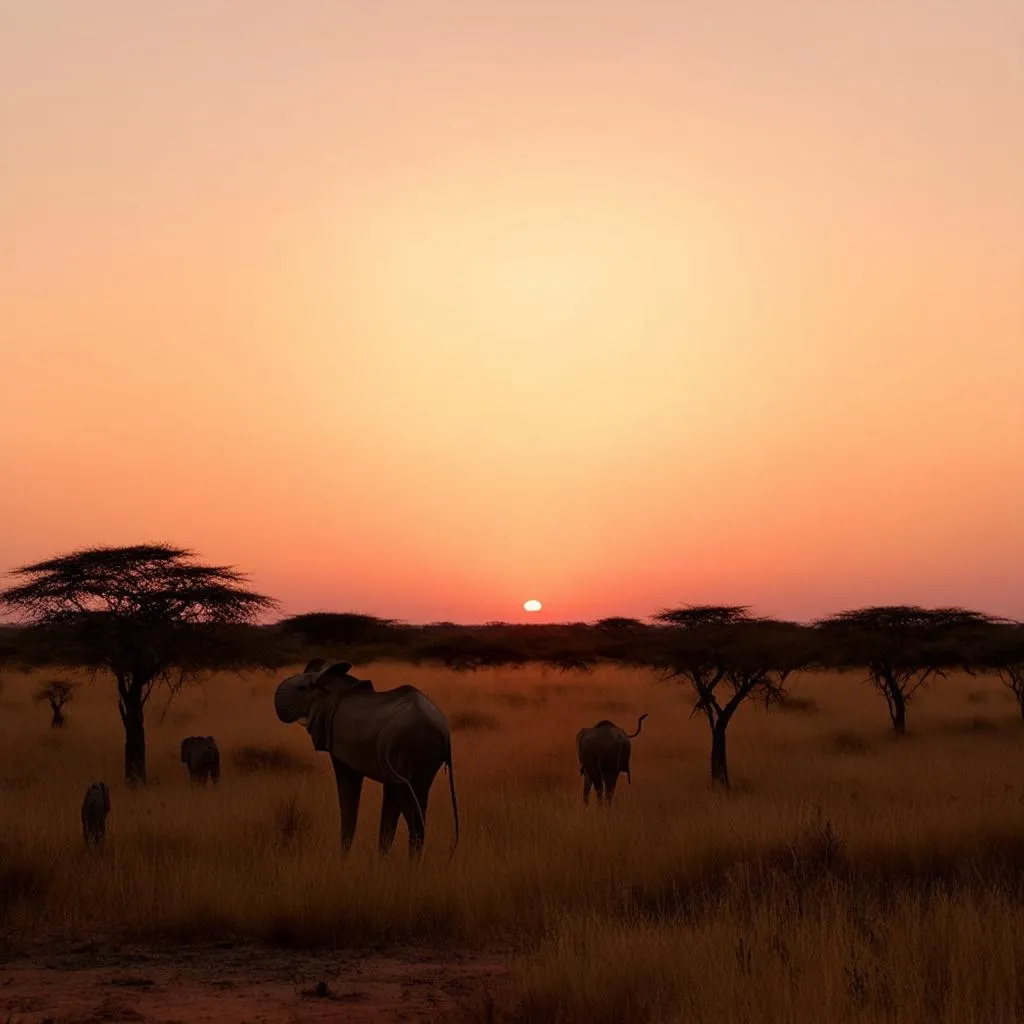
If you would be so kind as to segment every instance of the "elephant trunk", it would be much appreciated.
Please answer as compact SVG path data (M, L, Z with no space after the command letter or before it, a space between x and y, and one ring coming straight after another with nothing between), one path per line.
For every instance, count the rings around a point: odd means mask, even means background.
M301 692L299 683L290 679L286 679L279 684L275 691L274 698L274 705L277 716L282 723L290 724L295 722L306 715L308 711L309 696Z

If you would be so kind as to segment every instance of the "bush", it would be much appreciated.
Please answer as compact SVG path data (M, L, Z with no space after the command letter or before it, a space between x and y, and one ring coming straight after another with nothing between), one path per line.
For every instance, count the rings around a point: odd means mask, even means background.
M479 731L483 730L492 731L500 729L500 721L494 716L480 712L467 711L463 712L455 712L449 716L449 724L452 731L466 730L471 731Z
M832 744L835 750L840 753L861 754L867 753L871 749L871 745L860 734L850 731L841 731L832 735Z
M232 762L238 771L244 773L270 773L293 774L313 772L312 766L283 746L265 747L254 745L240 747L232 756Z

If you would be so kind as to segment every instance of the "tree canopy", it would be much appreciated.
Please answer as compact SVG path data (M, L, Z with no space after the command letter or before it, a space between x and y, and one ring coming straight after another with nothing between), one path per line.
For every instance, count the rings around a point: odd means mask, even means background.
M995 620L985 614L957 607L927 608L909 605L868 607L840 612L816 621L815 626L822 639L825 668L867 668L872 686L885 697L894 732L905 734L907 707L917 692L935 677L941 677L958 668L969 671L974 667L973 653L980 638Z
M171 683L175 670L178 686L188 675L204 668L252 662L253 648L238 632L238 626L255 623L260 614L276 606L272 599L248 589L245 576L231 567L202 565L191 551L163 543L120 547L92 547L19 567L10 574L16 582L0 592L0 607L12 611L37 632L42 631L58 660L111 670L117 682L118 706L126 732L125 771L128 781L145 781L144 707L156 684Z
M815 661L815 652L807 629L795 623L753 616L745 606L696 605L661 611L654 619L667 627L657 657L662 671L668 678L682 681L692 689L695 699L693 714L703 713L711 733L710 769L712 781L725 786L729 784L726 738L728 725L743 702L760 698L767 705L784 699L786 681L793 672Z

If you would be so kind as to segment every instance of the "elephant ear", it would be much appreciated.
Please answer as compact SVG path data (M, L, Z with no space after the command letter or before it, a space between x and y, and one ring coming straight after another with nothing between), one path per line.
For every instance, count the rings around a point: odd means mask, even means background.
M347 661L342 661L334 664L322 672L318 678L317 683L329 684L332 681L349 677L349 673L353 664Z
M315 694L310 706L306 726L315 750L329 752L332 748L332 731L338 704L346 692L343 687L335 687Z
M335 700L322 700L317 702L317 706L312 710L308 720L307 729L312 741L314 749L322 752L331 750L331 728L333 720L335 707Z
M186 762L188 757L190 748L192 744L192 738L189 737L182 740L180 748L180 760L183 764Z
M326 664L325 660L322 658L313 658L305 666L303 674L318 673L323 669Z

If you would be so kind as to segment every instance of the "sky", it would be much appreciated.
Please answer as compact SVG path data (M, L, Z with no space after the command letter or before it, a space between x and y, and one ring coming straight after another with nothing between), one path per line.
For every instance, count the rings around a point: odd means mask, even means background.
M1017 0L670 0L293 0L175 0L0 0L0 570L81 546L166 540L246 571L286 612L353 610L417 621L525 621L524 600L542 600L538 621L582 620L710 600L800 620L867 603L957 604L1024 618L1024 5Z

